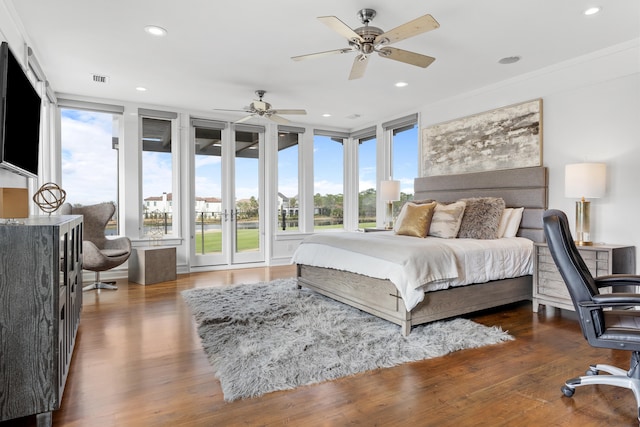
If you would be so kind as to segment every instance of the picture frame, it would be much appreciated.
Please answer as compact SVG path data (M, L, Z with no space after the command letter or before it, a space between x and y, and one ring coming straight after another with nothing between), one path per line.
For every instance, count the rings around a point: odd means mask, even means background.
M422 176L446 175L494 170L542 166L542 98L532 100L428 126L422 130Z

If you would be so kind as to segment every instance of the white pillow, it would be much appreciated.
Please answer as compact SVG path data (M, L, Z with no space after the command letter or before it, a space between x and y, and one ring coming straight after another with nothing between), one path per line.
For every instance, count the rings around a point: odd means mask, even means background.
M504 237L505 231L507 227L510 218L513 210L513 208L505 208L499 224L498 231L498 238L500 238Z
M394 222L393 227L394 232L397 233L400 227L400 225L406 213L407 208L407 204L411 203L409 202L405 202L407 203L404 203L399 213Z
M509 221L505 230L504 237L516 237L517 232L520 226L522 218L524 208L514 208L510 216Z
M430 236L444 238L455 238L457 235L460 228L466 205L466 202L461 201L449 204L445 204L437 203L428 234Z

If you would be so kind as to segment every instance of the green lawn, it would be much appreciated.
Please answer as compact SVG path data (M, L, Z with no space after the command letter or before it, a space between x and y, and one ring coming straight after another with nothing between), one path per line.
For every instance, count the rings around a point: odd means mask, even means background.
M256 250L259 248L259 229L239 229L237 232L237 251L242 252ZM222 251L222 233L219 231L208 231L204 233L204 253L214 253ZM198 233L196 236L196 253L202 254L202 233ZM325 229L335 229L342 228L342 224L335 224L337 225L321 226L314 227L318 230ZM359 224L359 228L375 227L377 224L373 223L363 223Z
M237 248L238 252L255 250L259 248L259 230L255 229L241 229L237 231ZM209 231L204 233L204 253L213 253L222 251L222 233L219 231ZM196 236L196 253L202 253L202 234L199 232Z

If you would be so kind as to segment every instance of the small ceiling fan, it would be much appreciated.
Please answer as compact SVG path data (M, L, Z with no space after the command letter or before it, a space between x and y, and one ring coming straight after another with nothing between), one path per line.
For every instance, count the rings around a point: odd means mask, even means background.
M345 48L291 57L295 61L335 54L341 54L351 52L357 52L358 54L355 59L350 73L349 80L361 78L364 74L370 55L375 52L382 57L425 68L433 62L436 58L387 46L390 44L425 32L439 28L439 23L429 14L422 16L386 32L376 27L368 26L376 15L376 11L372 9L362 9L356 14L364 26L352 29L335 16L326 16L318 17L319 20L330 28L348 39L349 47Z
M254 117L265 117L275 122L282 124L287 124L290 122L280 115L306 115L306 111L303 109L273 109L270 103L263 101L263 97L267 92L264 90L256 90L255 92L259 99L253 101L249 106L241 110L215 109L218 111L242 111L250 114L236 121L235 123L242 123Z

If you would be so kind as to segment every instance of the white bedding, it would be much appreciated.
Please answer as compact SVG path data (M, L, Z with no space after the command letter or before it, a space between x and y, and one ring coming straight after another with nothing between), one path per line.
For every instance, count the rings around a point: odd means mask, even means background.
M410 310L423 300L425 291L432 291L458 286L532 274L533 268L532 256L534 243L529 239L517 237L491 240L424 238L397 235L390 231L371 233L351 232L323 233L310 236L301 243L292 258L292 263L336 269L389 280L398 288L407 309Z

